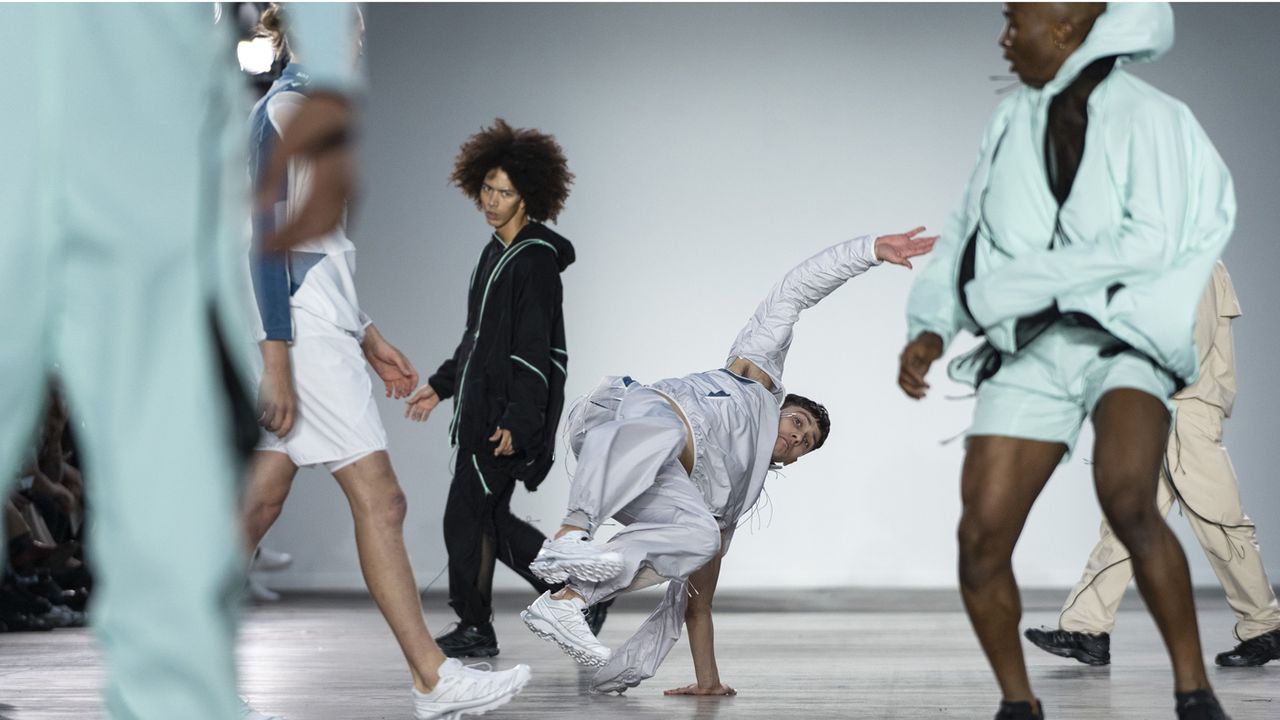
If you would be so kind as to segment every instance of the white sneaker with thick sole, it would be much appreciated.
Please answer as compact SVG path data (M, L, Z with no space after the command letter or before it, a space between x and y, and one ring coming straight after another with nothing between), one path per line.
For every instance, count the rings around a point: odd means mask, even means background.
M584 531L568 532L558 539L547 539L530 566L531 571L546 582L554 584L563 583L570 577L593 582L608 580L618 575L623 570L623 559L620 553L594 545Z
M543 639L554 642L578 663L585 666L596 667L604 666L611 657L612 651L601 643L591 631L583 615L585 604L581 599L559 600L552 598L550 592L546 592L521 613L521 617L530 630Z
M275 602L279 601L281 596L276 592L267 587L254 576L250 575L247 584L247 592L252 599L257 602Z
M240 711L239 720L285 720L284 716L264 714L252 708L244 698L240 698Z
M268 572L281 570L289 566L292 561L292 557L289 553L276 551L263 547L259 547L256 551L251 566L251 570L256 571L264 571Z
M507 703L522 690L531 677L531 670L527 665L519 664L508 670L500 671L486 671L466 667L456 659L448 659L438 669L439 681L430 693L423 693L413 688L415 720L456 720L468 715L481 715Z

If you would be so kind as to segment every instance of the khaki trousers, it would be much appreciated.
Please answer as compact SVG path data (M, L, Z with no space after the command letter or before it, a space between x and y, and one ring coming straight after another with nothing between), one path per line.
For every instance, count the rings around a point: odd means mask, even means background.
M1228 603L1236 615L1235 636L1242 641L1280 628L1280 607L1267 577L1256 540L1255 527L1242 510L1236 476L1222 438L1223 411L1216 406L1194 399L1177 401L1177 411L1156 501L1161 513L1166 516L1176 499L1223 587ZM1111 632L1121 599L1133 573L1129 554L1104 519L1101 528L1101 538L1090 555L1083 576L1070 593L1059 618L1061 629L1090 633Z

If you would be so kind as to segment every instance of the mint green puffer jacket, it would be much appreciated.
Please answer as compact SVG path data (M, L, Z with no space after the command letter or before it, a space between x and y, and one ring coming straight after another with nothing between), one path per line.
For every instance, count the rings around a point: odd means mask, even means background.
M1061 313L1084 315L1167 370L1182 384L1194 383L1199 371L1192 335L1196 304L1233 229L1236 207L1230 173L1187 106L1121 69L1122 63L1156 59L1173 45L1173 14L1169 4L1111 4L1051 82L1041 89L1025 86L998 106L989 124L963 201L946 228L929 265L915 281L908 303L909 340L926 331L938 334L947 345L959 330L985 335L991 347L1008 354L1021 350L1017 322L1056 306ZM995 154L1000 151L1000 168L1014 167L1025 177L1046 178L1044 142L1004 142L1009 137L1044 139L1050 101L1095 60L1117 55L1116 67L1089 95L1085 151L1070 195L1059 208L1045 179L1033 193L1036 201L999 208L1000 213L1031 213L1002 225L1012 227L1060 226L1062 241L1019 237L1020 251L1012 254L993 247L986 233L978 230ZM977 365L959 357L951 366L952 378L976 385ZM971 243L976 262L971 277L962 277L962 258Z

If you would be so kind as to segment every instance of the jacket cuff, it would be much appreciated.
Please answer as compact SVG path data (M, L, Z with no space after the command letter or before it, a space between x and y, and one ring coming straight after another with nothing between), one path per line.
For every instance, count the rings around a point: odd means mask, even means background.
M875 244L878 236L872 235L861 237L862 242L856 251L860 258L873 267L882 264L884 261L876 255Z
M519 417L520 413L513 413L509 404L499 421L498 426L510 432L512 437L512 445L515 450L529 450L532 446L531 440L534 433L529 429L529 423Z
M428 378L427 382L436 393L438 397L442 400L452 397L454 389L452 383L445 381L445 379L438 375L434 375Z

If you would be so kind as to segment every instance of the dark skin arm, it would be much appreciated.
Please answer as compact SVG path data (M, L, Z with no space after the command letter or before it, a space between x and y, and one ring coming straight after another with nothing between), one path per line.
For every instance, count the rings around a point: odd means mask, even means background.
M905 347L900 357L900 368L898 383L908 396L918 400L925 396L930 386L925 382L925 378L932 364L943 354L943 343L941 337L931 332L923 332Z

